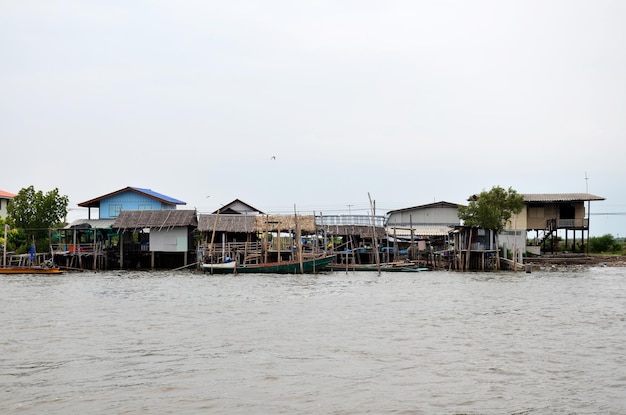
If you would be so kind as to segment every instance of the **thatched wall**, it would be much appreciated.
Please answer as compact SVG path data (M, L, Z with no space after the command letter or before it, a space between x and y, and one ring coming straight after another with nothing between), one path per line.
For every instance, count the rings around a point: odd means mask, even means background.
M256 233L256 215L228 214L200 214L198 220L198 231L203 232L211 232L215 229L216 232L242 233Z
M216 232L245 233L262 233L266 231L287 231L296 229L296 218L292 215L252 215L230 214L223 215L211 214L200 214L198 221L198 230L201 232L212 232L214 228ZM298 224L302 232L315 233L315 221L313 215L297 216Z
M297 216L297 224L296 223L296 219L294 215L260 215L256 217L256 226L257 232L272 231L281 231L296 230L297 225L302 232L314 233L316 230L315 223L315 219L313 215L309 215Z
M296 217L293 215L252 215L230 214L200 214L198 220L198 231L203 232L212 232L215 228L215 232L241 233L262 233L266 231L272 232L296 230ZM313 215L297 216L297 224L302 232L312 234L321 230L326 230L329 234L336 235L357 235L364 238L372 238L372 227L363 225L333 225L315 226L315 218ZM386 235L384 227L376 227L375 231L378 238L382 238Z

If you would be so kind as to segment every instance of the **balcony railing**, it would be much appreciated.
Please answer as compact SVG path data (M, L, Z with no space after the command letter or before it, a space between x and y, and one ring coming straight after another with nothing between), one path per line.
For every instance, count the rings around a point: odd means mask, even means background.
M315 220L317 226L340 225L344 225L375 226L380 227L384 226L385 216L357 215L330 215L328 216L316 216Z
M589 222L587 218L579 218L577 219L556 219L556 229L587 229L589 226Z

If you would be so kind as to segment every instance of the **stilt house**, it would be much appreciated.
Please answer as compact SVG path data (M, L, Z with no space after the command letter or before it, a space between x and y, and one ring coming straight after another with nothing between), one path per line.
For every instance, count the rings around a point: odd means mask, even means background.
M78 204L78 206L88 208L88 219L77 219L63 229L53 230L51 237L51 248L57 262L69 268L94 269L100 269L124 267L124 261L121 262L120 253L124 253L118 231L113 225L122 211L146 211L157 210L170 211L175 210L177 206L187 204L184 202L148 189L136 187L126 187L118 190ZM130 267L129 261L132 250L128 249L126 260L126 267ZM138 263L148 266L151 262L144 259ZM97 215L92 211L97 210ZM140 232L142 228L136 228Z
M195 210L140 210L136 211L121 211L112 226L119 231L119 258L120 268L164 268L168 269L183 268L195 263L195 249L194 236L198 223Z

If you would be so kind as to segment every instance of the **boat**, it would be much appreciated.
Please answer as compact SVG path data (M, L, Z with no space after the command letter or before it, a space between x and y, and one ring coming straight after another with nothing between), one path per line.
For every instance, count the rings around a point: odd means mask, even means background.
M427 267L409 266L389 266L387 267L381 267L381 271L384 272L415 272L430 271L431 269Z
M67 271L61 269L57 267L45 267L39 266L23 267L17 266L19 267L8 267L0 268L0 274L8 275L15 274L32 274L55 275L62 274Z
M388 263L380 264L380 268L377 264L333 264L329 265L329 269L335 271L377 271L380 269L381 272L413 272L430 271L430 268L426 267L421 267L416 264L408 262L404 263L397 262L395 263Z
M329 264L335 260L336 256L332 255L330 256L325 256L308 259L276 262L256 264L237 264L232 261L232 266L227 263L216 264L206 263L202 264L202 269L207 272L211 272L215 274L240 273L253 273L276 274L288 274L315 273L326 270Z
M213 273L233 273L236 266L235 260L230 262L218 263L203 263L201 268L205 271Z

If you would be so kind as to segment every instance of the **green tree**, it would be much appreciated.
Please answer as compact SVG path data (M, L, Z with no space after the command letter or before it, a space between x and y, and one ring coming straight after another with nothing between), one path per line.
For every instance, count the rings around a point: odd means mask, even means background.
M606 234L599 237L591 237L589 240L589 251L593 253L622 253L622 244L615 239L612 234Z
M15 242L18 237L20 233L17 229L13 229L8 227L6 234L6 241L5 238L5 225L8 225L8 221L4 218L0 218L0 250L4 251L6 245L7 252L11 252L15 250L16 245Z
M16 251L20 251L24 249L24 245L29 246L33 238L36 242L38 247L47 249L48 241L48 229L57 225L61 224L67 214L67 209L69 202L68 196L60 195L57 188L44 194L42 191L36 191L32 185L28 187L21 189L16 196L12 199L7 208L7 217L9 224L23 232L24 238L16 238Z
M472 197L468 205L459 207L459 217L466 226L474 226L494 230L497 234L505 228L513 215L521 212L524 206L524 198L511 188L507 190L495 185L490 191L483 191L479 195Z

